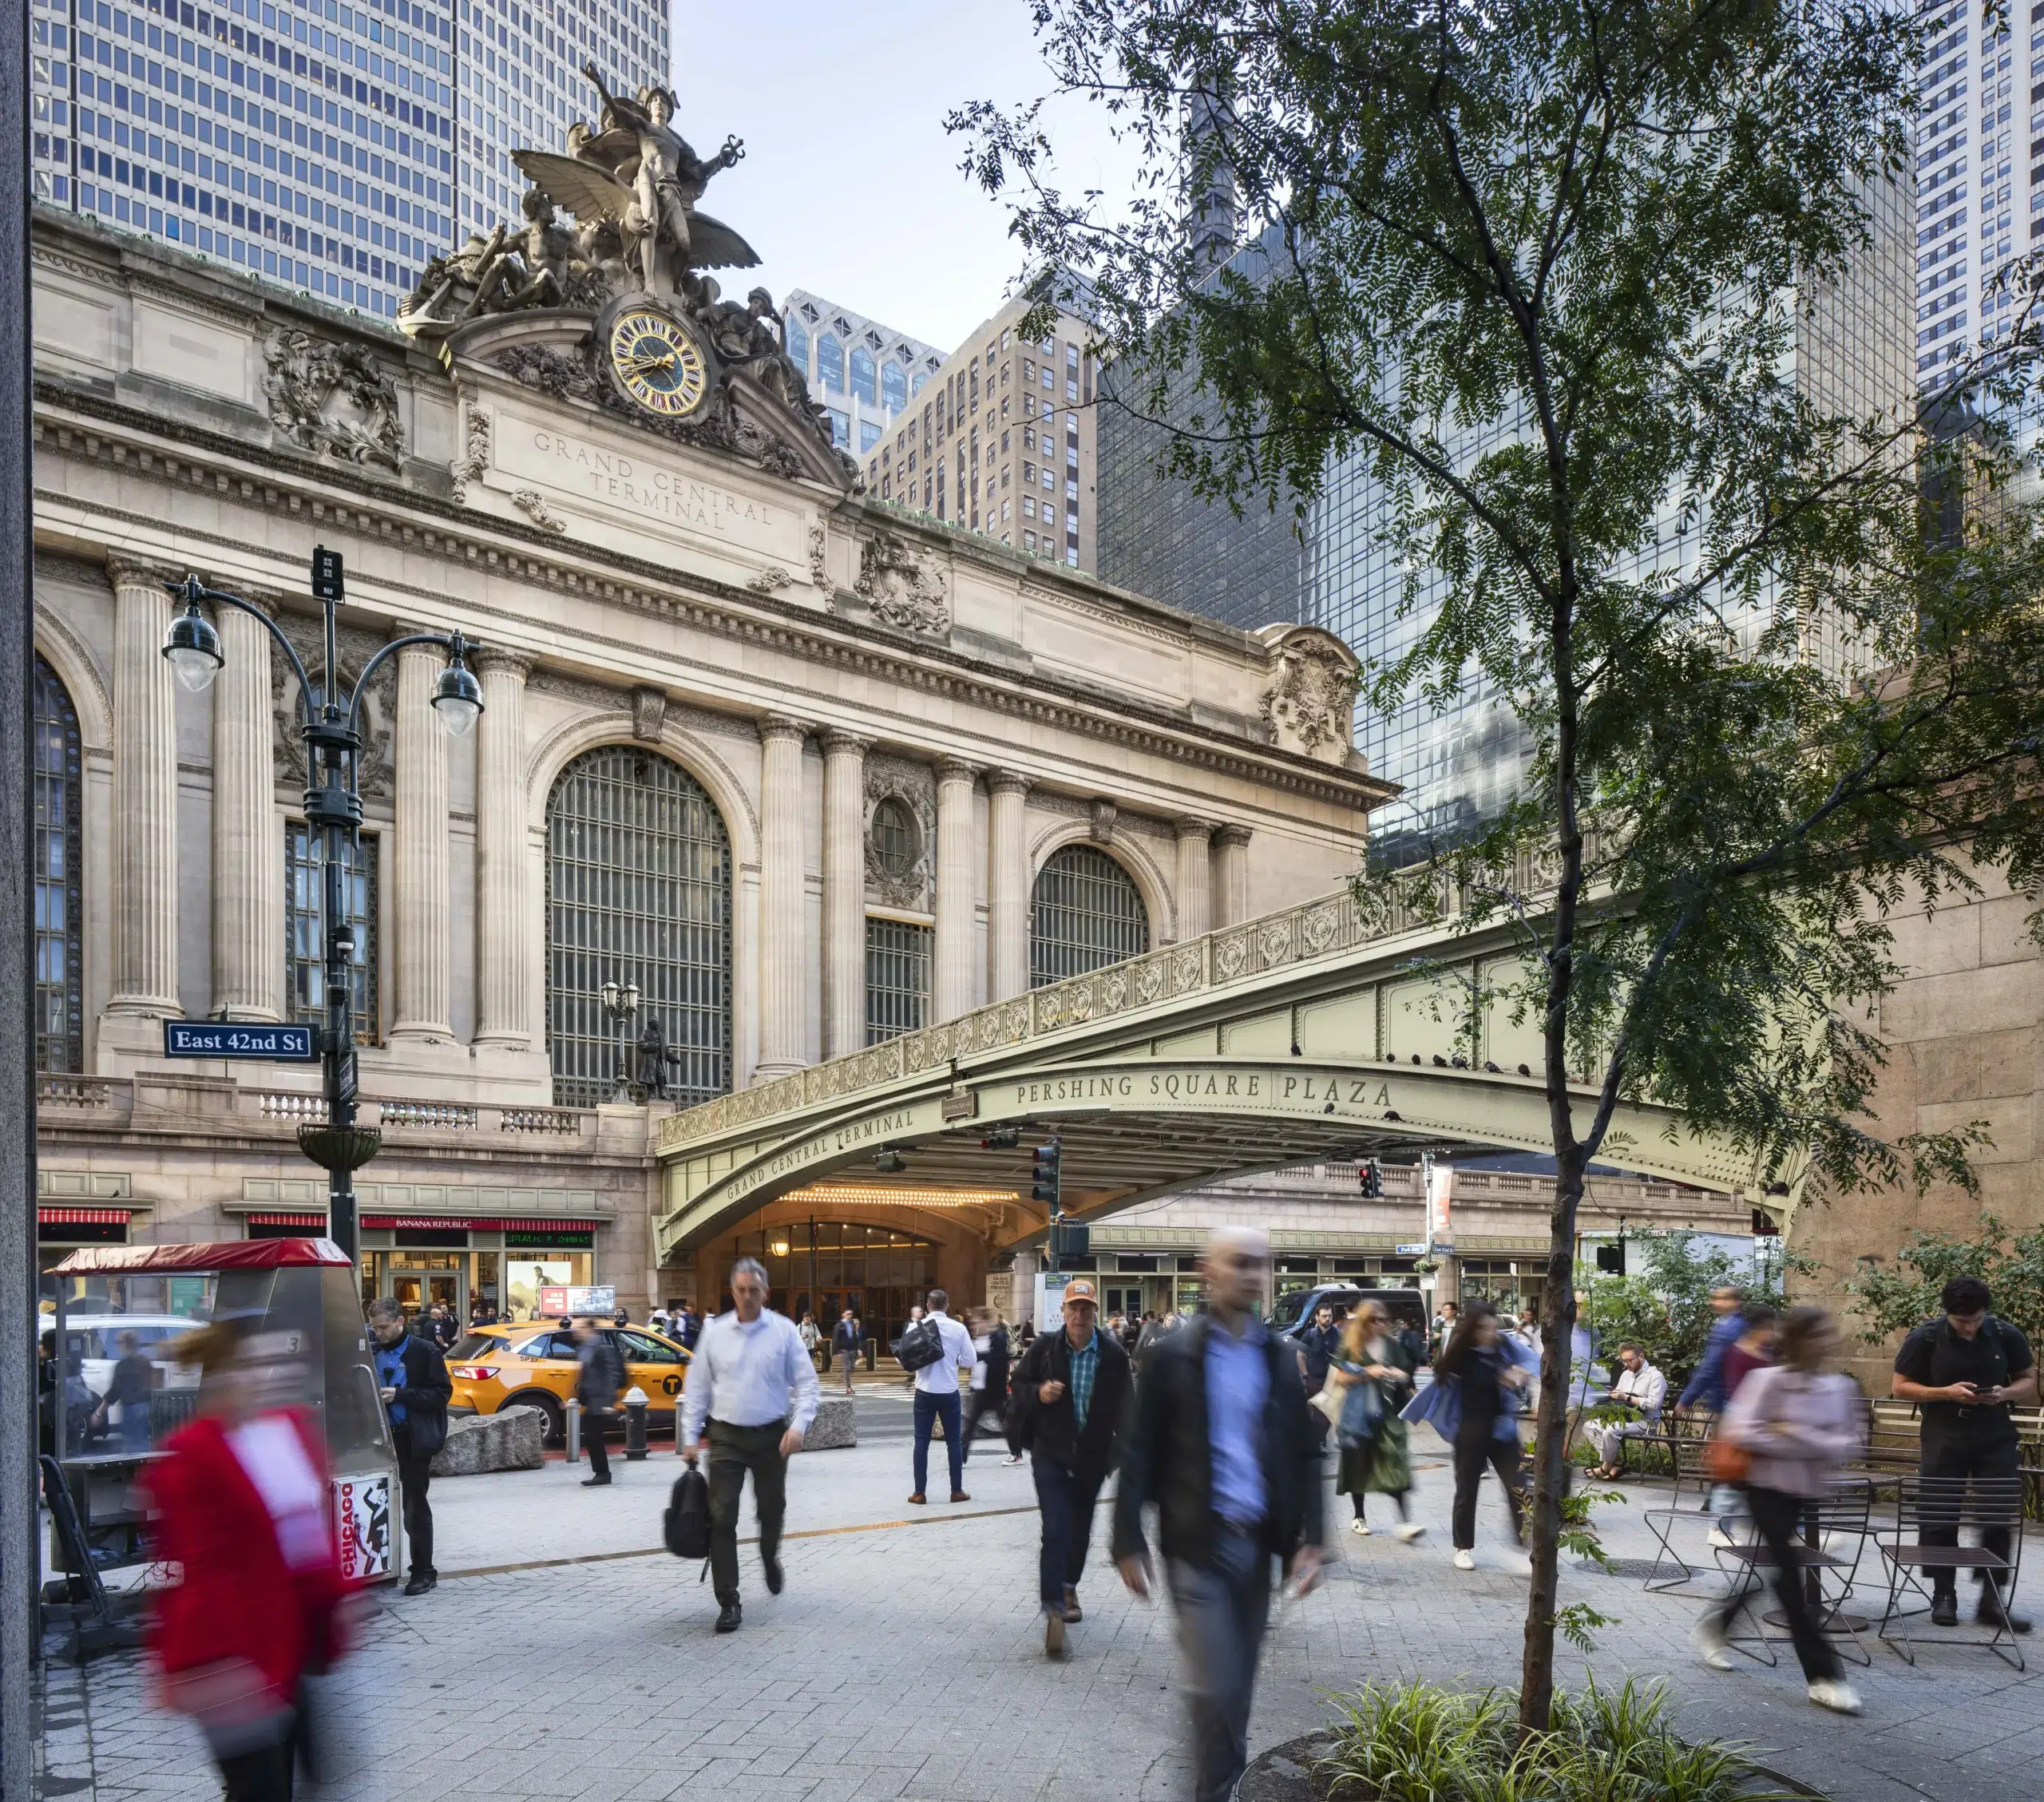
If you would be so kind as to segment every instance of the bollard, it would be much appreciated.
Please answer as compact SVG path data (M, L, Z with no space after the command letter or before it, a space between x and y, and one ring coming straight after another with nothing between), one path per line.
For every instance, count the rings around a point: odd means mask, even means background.
M583 1408L578 1398L571 1398L566 1405L566 1461L572 1465L580 1462L581 1453L581 1423Z
M643 1461L648 1456L647 1420L648 1399L642 1389L635 1384L623 1398L625 1418L625 1457L628 1461Z

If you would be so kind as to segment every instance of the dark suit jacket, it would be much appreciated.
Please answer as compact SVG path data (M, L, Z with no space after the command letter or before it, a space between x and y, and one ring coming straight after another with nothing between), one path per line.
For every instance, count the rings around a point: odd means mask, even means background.
M442 1351L430 1338L409 1333L400 1345L406 1381L397 1388L396 1401L404 1407L406 1418L397 1428L405 1433L414 1456L425 1456L437 1452L446 1442L448 1405L453 1389Z
M831 1343L834 1354L850 1352L856 1355L862 1350L864 1340L862 1324L856 1318L849 1325L841 1319L833 1328Z
M1212 1562L1211 1446L1208 1431L1206 1353L1213 1321L1202 1313L1181 1331L1158 1341L1147 1355L1135 1419L1124 1449L1114 1520L1111 1553L1116 1560L1147 1551L1143 1509L1153 1502L1159 1510L1160 1547L1164 1557L1209 1569ZM1324 1501L1320 1454L1293 1350L1278 1335L1266 1329L1264 1341L1269 1376L1262 1432L1266 1515L1261 1534L1269 1554L1285 1561L1303 1544L1320 1544L1324 1531Z
M1046 1458L1068 1471L1097 1481L1112 1467L1127 1427L1134 1387L1128 1358L1111 1333L1096 1328L1099 1363L1086 1426L1080 1431L1070 1388L1070 1345L1062 1328L1039 1335L1014 1368L1010 1406L1018 1438L1037 1457ZM1038 1398L1041 1384L1054 1381L1066 1384L1065 1394L1048 1406Z

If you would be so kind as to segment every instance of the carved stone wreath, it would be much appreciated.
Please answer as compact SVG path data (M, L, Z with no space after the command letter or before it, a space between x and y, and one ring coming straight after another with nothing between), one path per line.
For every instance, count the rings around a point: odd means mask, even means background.
M1310 755L1330 742L1346 743L1351 735L1355 680L1351 667L1333 646L1309 637L1285 644L1280 653L1278 671L1262 698L1262 713L1281 743L1290 743Z
M877 531L863 542L856 592L867 601L875 617L900 629L940 636L950 630L951 619L943 576L925 557L913 551L901 537L890 532Z
M371 354L362 347L336 343L295 327L275 333L264 343L267 369L262 382L271 423L300 448L359 464L378 463L401 473L406 450L396 387Z
M394 713L397 659L388 659L373 679L362 702L363 742L358 758L358 786L364 797L385 797L391 793L392 726ZM304 751L299 731L295 678L281 655L273 651L271 659L274 757L287 781L302 786L307 775ZM277 621L317 683L323 666L323 642L318 624L287 615ZM339 636L342 683L351 692L358 671L386 640L376 635L343 628Z
M499 352L492 360L494 367L526 387L553 398L590 402L626 420L639 429L653 431L690 447L727 453L772 473L794 480L808 474L807 467L794 450L756 426L738 410L727 387L722 390L717 406L688 421L669 419L652 415L625 399L599 371L592 341L573 352L549 346L516 345Z

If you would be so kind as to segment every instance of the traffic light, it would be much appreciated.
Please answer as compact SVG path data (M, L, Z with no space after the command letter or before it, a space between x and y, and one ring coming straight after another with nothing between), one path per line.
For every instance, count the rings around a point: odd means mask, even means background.
M1056 1138L1032 1151L1032 1200L1047 1205L1054 1215L1060 1210L1061 1144Z
M1384 1191L1380 1166L1374 1158L1364 1162L1359 1172L1361 1195L1366 1198L1382 1198Z
M1016 1148L1019 1142L1020 1127L1011 1126L996 1129L980 1141L980 1147L984 1150L1004 1151Z

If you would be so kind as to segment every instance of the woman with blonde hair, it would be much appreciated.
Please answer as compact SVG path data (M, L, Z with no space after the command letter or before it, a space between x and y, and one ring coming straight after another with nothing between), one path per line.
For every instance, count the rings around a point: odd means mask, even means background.
M1340 1459L1336 1491L1352 1495L1354 1513L1351 1532L1365 1537L1372 1532L1365 1517L1365 1495L1373 1492L1390 1495L1400 1518L1396 1536L1408 1543L1424 1532L1424 1525L1410 1521L1408 1499L1412 1482L1406 1424L1398 1414L1414 1387L1412 1356L1392 1329L1387 1313L1378 1301L1365 1298L1349 1314L1327 1380L1342 1400L1337 1430Z

